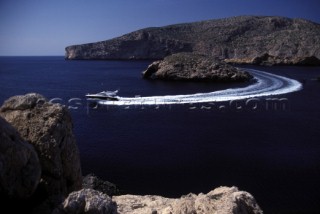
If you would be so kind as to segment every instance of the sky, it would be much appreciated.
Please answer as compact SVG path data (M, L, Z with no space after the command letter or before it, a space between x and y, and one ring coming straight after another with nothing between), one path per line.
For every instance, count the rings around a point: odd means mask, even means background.
M281 16L293 18L302 18L320 23L320 0L0 0L0 56L63 56L65 47L71 45L100 41L110 39L142 28L151 27L158 27L173 24L190 22L244 15L254 15Z

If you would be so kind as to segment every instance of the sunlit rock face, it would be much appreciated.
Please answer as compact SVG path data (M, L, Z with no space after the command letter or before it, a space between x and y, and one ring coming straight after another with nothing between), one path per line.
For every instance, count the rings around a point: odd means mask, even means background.
M262 214L263 212L251 194L243 191L239 191L237 187L219 187L206 194L189 194L180 198L176 199L165 198L160 196L146 195L148 196L126 195L113 197L113 201L115 201L118 208L117 210L119 214L139 214L162 213L171 214L169 213L186 214L205 214L212 213L235 214Z

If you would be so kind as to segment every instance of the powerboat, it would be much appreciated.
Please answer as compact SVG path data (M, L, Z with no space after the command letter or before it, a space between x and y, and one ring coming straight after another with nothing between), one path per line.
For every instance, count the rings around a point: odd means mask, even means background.
M119 97L117 96L118 90L114 91L104 91L94 94L87 94L86 97L91 99L100 100L110 100L115 101L119 100Z

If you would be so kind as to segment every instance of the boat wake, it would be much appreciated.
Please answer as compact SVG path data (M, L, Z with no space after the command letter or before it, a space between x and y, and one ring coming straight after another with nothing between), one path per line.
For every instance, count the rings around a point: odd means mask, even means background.
M302 84L296 80L281 76L265 72L259 70L249 69L245 69L249 72L254 76L255 83L246 87L240 88L233 88L206 93L200 93L184 95L173 95L159 96L137 97L123 97L117 96L117 101L108 100L104 100L98 101L99 104L104 105L162 105L179 104L196 103L217 102L237 100L277 95L284 94L300 90L302 89Z

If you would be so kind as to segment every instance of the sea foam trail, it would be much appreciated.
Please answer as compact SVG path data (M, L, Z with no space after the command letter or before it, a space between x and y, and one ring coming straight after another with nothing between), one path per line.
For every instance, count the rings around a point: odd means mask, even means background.
M119 100L115 101L99 101L98 103L102 105L158 105L179 104L196 103L217 102L237 100L276 95L284 94L300 90L302 89L302 84L296 80L281 76L269 73L263 71L251 69L247 69L254 77L255 83L246 87L242 88L233 88L206 93L200 93L184 95L173 95L159 96L137 97L118 97Z

